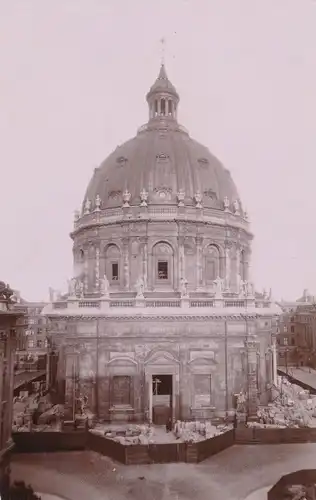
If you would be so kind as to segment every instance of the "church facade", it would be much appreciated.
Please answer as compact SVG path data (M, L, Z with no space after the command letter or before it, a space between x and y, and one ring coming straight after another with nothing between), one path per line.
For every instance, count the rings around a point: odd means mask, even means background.
M257 297L250 279L251 235L248 219L229 171L203 146L191 138L187 130L178 123L177 116L179 97L162 64L158 78L148 93L149 121L138 130L136 137L121 145L95 170L86 192L81 209L76 215L71 236L73 240L74 278L70 280L68 294L56 297L42 312L49 318L51 342L58 353L57 383L59 391L67 406L75 412L78 399L84 397L88 407L100 420L132 420L164 423L169 415L174 419L213 418L234 415L236 395L242 392L246 397L249 417L255 416L258 404L269 401L271 385L276 376L275 346L273 340L279 310L268 295Z

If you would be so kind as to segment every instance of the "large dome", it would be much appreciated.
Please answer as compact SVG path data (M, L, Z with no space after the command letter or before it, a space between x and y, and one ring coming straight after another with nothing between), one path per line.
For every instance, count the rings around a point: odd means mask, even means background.
M228 170L211 154L207 148L190 138L188 134L179 128L173 128L167 123L163 129L160 123L157 127L147 127L138 132L137 136L117 148L95 171L86 193L85 199L94 200L99 194L102 208L121 206L122 192L127 190L131 193L130 205L139 204L140 198L140 193L143 188L149 192L149 201L156 203L167 201L173 204L177 204L177 194L182 188L185 194L185 204L194 204L194 196L199 191L203 196L203 206L222 208L225 197L233 202L239 198L233 181Z
M210 153L208 149L191 138L188 133L177 121L179 95L167 77L163 64L158 77L148 92L149 119L146 125L140 127L136 136L119 147L95 170L84 198L81 211L76 214L73 233L74 275L80 278L87 296L100 293L102 278L106 275L112 293L118 294L135 293L138 281L143 279L145 292L150 294L168 293L171 297L180 290L184 280L188 281L188 290L192 293L213 293L215 279L223 280L226 292L238 293L240 281L248 279L251 235L246 213L242 209L237 190L228 170Z
M140 194L143 189L148 193L148 202L155 204L165 203L172 204L177 204L177 194L182 190L185 196L184 201L185 205L194 205L196 193L201 194L203 206L223 209L225 197L232 204L237 200L240 206L238 193L229 171L212 155L208 149L191 138L186 130L177 123L176 114L179 97L173 85L169 82L163 65L159 76L147 95L150 113L149 123L140 128L136 136L119 147L95 170L85 195L83 205L87 202L93 204L96 197L100 197L101 209L118 207L122 205L123 191L130 192L130 205L136 205L140 203Z

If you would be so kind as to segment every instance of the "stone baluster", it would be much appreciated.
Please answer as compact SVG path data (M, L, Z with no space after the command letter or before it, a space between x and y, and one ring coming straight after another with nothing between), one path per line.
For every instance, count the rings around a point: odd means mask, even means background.
M130 285L129 274L129 238L123 238L123 267L124 281L124 285L126 289L129 289Z

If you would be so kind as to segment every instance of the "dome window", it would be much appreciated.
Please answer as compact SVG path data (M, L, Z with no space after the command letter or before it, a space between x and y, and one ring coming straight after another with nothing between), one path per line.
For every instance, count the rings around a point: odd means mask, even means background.
M200 167L205 168L209 165L209 162L207 158L199 158L198 161Z
M168 155L164 153L159 153L161 154L157 154L156 157L157 160L165 160L169 159L169 156Z
M118 157L116 161L119 166L124 166L128 160L123 156L119 156L121 157Z
M109 192L108 197L110 199L112 199L116 200L121 198L122 194L122 192L118 190L114 190Z
M214 200L217 199L217 195L216 194L213 190L209 189L203 192L203 195L210 198Z

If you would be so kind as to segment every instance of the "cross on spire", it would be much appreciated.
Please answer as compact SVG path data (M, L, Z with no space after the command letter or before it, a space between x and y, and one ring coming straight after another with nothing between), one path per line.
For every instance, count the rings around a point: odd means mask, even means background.
M165 43L166 41L164 37L160 39L161 47L161 64L164 65L165 61Z

